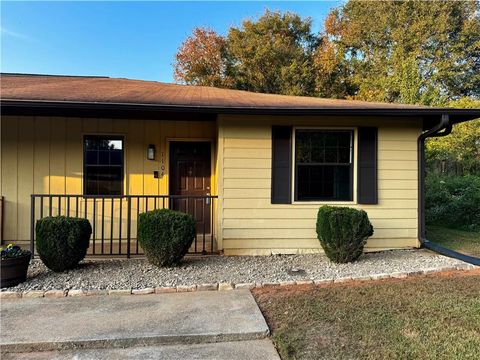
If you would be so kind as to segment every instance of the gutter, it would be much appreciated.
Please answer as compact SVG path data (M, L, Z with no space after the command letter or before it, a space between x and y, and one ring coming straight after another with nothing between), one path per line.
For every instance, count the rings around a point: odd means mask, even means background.
M480 258L475 257L463 254L453 250L444 247L430 241L426 238L425 219L425 140L430 137L441 137L449 135L452 131L453 124L450 120L449 115L443 114L439 123L421 134L418 138L417 144L418 148L418 169L419 173L418 182L418 238L422 246L423 247L438 253L442 255L457 259L480 267Z
M3 115L37 115L42 112L41 116L51 116L48 112L62 113L58 116L72 116L83 117L79 112L92 111L98 112L94 117L99 117L100 111L105 116L114 111L121 113L123 117L129 117L128 112L137 115L142 112L150 112L155 115L151 118L156 118L155 114L163 112L216 114L278 115L313 116L319 115L334 116L342 115L349 116L377 116L388 117L392 116L407 117L418 116L434 120L437 116L447 113L452 117L452 124L480 117L480 109L423 108L390 107L354 107L348 106L340 107L336 106L312 107L272 106L239 106L217 105L162 104L148 103L96 102L68 101L31 100L0 99ZM69 110L71 114L65 114Z

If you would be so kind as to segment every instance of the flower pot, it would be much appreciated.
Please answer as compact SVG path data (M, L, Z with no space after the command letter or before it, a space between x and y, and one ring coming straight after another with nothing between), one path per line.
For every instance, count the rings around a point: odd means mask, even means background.
M0 270L1 274L0 287L2 288L15 286L22 282L26 281L28 268L31 257L31 253L15 258L0 259Z

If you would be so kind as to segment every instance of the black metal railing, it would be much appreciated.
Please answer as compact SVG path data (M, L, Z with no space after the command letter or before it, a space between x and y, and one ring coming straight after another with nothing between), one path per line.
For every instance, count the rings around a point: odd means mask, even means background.
M4 197L2 196L0 196L0 244L3 244L3 239L4 221Z
M88 255L115 256L121 256L144 255L137 238L137 223L139 214L150 210L167 208L191 214L196 221L197 236L189 250L190 253L201 254L211 254L217 252L215 232L215 212L217 196L151 195L101 196L34 194L31 197L31 210L30 249L34 255L35 247L35 225L37 220L49 216L55 216L60 215L85 218L90 221L92 228L92 233Z

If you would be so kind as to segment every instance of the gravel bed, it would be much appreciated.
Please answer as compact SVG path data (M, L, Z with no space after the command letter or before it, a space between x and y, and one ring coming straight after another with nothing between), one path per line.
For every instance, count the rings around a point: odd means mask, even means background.
M62 273L55 273L47 269L40 260L36 259L30 266L27 281L15 287L5 289L1 291L51 290L56 289L82 289L86 290L99 289L105 290L118 289L138 289L164 286L193 285L213 283L269 283L291 281L332 279L368 276L401 272L410 272L436 269L463 264L461 261L434 254L423 250L396 250L364 254L357 262L348 264L333 264L323 255L317 254L301 255L247 256L230 257L222 256L195 256L186 257L180 266L172 268L159 268L150 264L144 259L84 260L77 269Z

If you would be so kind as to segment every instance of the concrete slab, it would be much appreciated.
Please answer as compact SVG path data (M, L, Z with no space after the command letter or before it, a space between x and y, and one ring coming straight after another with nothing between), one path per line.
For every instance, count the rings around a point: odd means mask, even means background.
M171 344L206 343L225 341L250 340L265 338L268 334L268 327L252 295L246 290L232 292L204 292L144 295L140 296L107 296L87 297L41 298L14 300L1 300L1 322L2 333L0 344L1 352L20 352L57 350L87 348L113 348L137 346L151 346Z
M155 360L160 359L188 359L192 360L201 359L205 359L232 360L230 359L243 360L259 359L268 360L281 360L269 338L262 340L258 340L226 342L207 344L173 345L156 346L148 347L135 347L123 349L93 349L73 350L40 352L20 353L12 353L3 355L1 360L51 360L49 359L58 360L116 359L120 360L129 359Z

